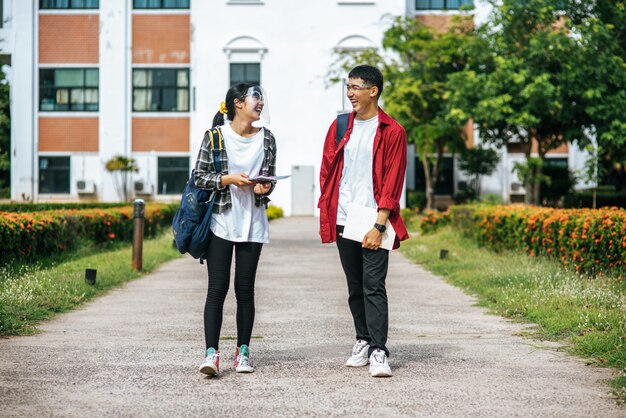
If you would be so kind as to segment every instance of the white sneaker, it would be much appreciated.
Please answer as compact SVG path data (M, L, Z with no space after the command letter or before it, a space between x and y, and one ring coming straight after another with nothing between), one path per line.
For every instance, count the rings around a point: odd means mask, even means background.
M366 366L370 360L368 358L369 344L367 341L361 340L357 340L353 347L351 357L347 361L345 365L349 367L357 367Z
M235 356L235 367L237 373L250 373L254 372L254 368L250 361L249 354L249 350L247 345L242 345L237 348Z
M392 377L392 372L387 360L387 356L385 351L378 349L374 350L369 358L370 367L369 370L372 377Z
M204 374L211 376L217 376L219 372L219 352L212 347L207 349L206 356L203 362L199 368L199 371Z

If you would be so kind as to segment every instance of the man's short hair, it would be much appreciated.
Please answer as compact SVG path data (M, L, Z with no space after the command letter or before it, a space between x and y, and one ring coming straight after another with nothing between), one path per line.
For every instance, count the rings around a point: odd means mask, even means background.
M353 68L348 75L348 78L360 78L366 83L378 87L378 96L380 97L383 91L383 76L380 70L374 66L368 65L360 65Z

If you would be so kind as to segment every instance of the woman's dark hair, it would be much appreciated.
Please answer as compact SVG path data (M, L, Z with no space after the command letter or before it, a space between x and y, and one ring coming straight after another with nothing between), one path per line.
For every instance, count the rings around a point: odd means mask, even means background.
M235 104L234 102L236 98L241 101L244 100L246 94L249 88L255 85L248 83L240 83L232 86L228 91L226 95L225 102L227 110L228 117L231 122L235 117ZM224 124L224 116L219 110L214 117L212 127L219 126Z
M366 83L378 87L378 97L380 97L383 91L383 76L381 72L378 68L368 65L360 65L353 68L348 75L348 78L360 78Z

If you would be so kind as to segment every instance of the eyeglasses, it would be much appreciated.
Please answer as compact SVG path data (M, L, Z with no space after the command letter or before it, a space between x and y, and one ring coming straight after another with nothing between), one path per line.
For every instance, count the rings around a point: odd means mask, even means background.
M366 89L373 87L373 86L365 84L360 85L356 84L346 84L345 86L348 92L353 91L358 91Z

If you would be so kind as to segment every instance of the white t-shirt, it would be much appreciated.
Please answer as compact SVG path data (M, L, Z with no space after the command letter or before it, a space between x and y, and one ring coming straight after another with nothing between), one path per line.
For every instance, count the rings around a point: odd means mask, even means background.
M223 213L213 213L211 221L211 230L217 236L223 239L234 242L246 242L269 243L269 229L265 206L256 207L253 186L254 185L241 187L229 185L233 205ZM243 137L234 132L228 123L221 127L224 140L224 145L228 158L228 173L245 173L252 177L258 175L261 169L264 155L264 129L260 130L257 134L249 138Z
M344 147L344 164L339 189L339 196L337 218L337 225L345 225L348 205L352 203L373 208L377 208L373 190L373 145L378 123L378 115L368 120L355 120L349 140Z

